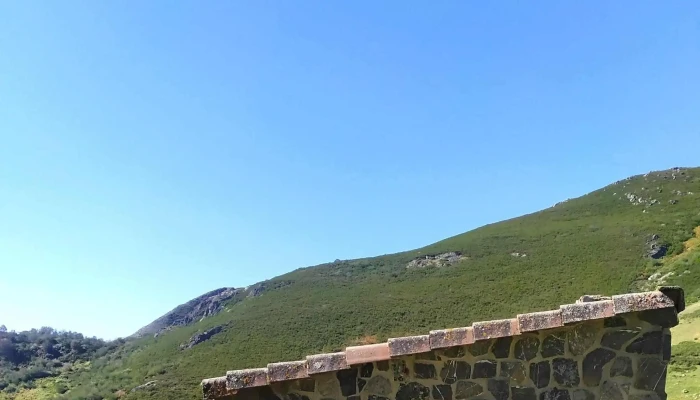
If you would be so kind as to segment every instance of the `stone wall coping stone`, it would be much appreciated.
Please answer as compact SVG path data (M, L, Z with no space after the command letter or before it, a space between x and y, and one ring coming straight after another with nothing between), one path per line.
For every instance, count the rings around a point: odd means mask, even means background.
M612 296L614 304L615 314L619 314L671 307L675 307L675 304L671 298L660 291L651 291L653 292L633 293Z
M206 399L216 399L233 394L238 389L267 385L274 382L303 379L315 374L346 369L353 365L388 360L392 357L397 357L428 352L435 349L466 345L484 340L519 335L523 333L557 328L569 324L612 317L617 314L623 314L674 307L679 312L685 308L683 290L678 287L661 287L654 291L616 295L609 297L601 295L584 295L574 303L560 306L558 310L541 311L518 315L514 318L474 322L473 326L429 331L429 335L422 335L392 338L382 343L346 347L345 351L312 355L307 356L305 360L298 361L271 363L265 368L259 368L229 371L225 377L206 379L201 382Z
M254 368L250 369L228 371L226 375L226 384L228 389L238 389L250 387L264 386L268 384L267 378L268 374L267 368Z
M394 338L387 339L391 358L392 357L414 354L423 353L431 351L430 342L430 335L420 335L418 336L413 336Z
M352 365L361 364L369 362L381 361L390 359L390 352L388 343L371 344L367 345L347 347L345 351L348 365Z
M562 319L564 324L574 323L582 321L612 317L616 314L613 300L599 300L601 301L585 302L559 306L562 312Z
M329 353L310 355L306 357L308 368L308 374L315 374L346 369L349 368L347 362L345 352L338 352L334 353Z
M474 331L474 337L475 341L484 340L495 338L520 335L520 330L519 323L517 318L507 319L475 322L472 326Z
M430 331L429 335L430 339L430 348L435 349L466 345L474 343L474 335L472 327L461 327L457 328L437 330Z
M225 376L220 377L205 379L201 382L202 389L204 394L204 400L217 399L225 396L229 396L236 393L236 391L232 390L227 387L227 377Z
M268 370L267 375L268 382L276 382L299 379L309 378L307 362L305 359L300 361L293 361L272 363L268 364L267 369Z
M555 328L563 326L562 313L562 309L557 310L545 311L517 315L517 317L521 333Z

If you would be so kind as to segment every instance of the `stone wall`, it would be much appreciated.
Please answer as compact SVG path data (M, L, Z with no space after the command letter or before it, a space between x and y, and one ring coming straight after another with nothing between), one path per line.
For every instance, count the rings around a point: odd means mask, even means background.
M460 400L464 399L519 400L665 400L666 364L670 358L671 340L663 312L659 310L645 313L633 313L519 335L477 342L471 345L447 348L360 365L338 371L319 374L307 379L273 383L263 387L242 389L236 394L235 399L258 400L328 400L332 399L363 400ZM675 318L675 312L669 309L669 318Z

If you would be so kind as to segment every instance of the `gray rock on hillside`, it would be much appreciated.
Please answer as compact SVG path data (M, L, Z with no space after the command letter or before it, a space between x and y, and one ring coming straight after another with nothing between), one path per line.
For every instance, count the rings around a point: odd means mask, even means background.
M440 267L452 265L468 258L459 252L448 252L435 255L424 255L409 262L406 267L407 269L433 267Z
M156 334L164 330L177 326L187 325L216 314L221 311L225 302L245 289L239 289L227 287L214 290L178 306L172 310L136 332L132 337L139 337Z
M224 325L219 325L208 330L197 334L193 335L188 342L180 345L181 350L189 349L198 344L208 340L215 335L223 331Z

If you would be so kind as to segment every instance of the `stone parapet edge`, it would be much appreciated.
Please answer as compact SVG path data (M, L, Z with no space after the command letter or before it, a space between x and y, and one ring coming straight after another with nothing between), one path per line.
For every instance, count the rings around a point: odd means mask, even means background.
M210 395L219 396L230 395L243 388L265 386L274 382L303 379L318 374L346 369L353 365L388 360L394 357L423 353L437 349L471 344L475 342L494 338L519 335L522 333L555 328L574 323L611 317L620 314L673 307L679 312L684 308L684 291L678 287L661 287L654 291L616 295L611 297L599 296L583 296L576 303L563 305L557 310L541 311L518 315L514 318L498 320L474 322L471 326L431 331L426 335L391 338L382 343L348 347L342 352L308 355L305 360L274 363L268 364L267 368L259 368L229 371L225 377L205 379L202 383L205 399L216 399Z

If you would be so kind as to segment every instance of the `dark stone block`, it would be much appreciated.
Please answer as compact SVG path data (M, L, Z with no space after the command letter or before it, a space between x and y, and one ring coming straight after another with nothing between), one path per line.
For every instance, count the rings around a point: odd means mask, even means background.
M469 353L476 357L487 354L492 344L492 340L484 340L482 341L478 341L472 344L467 347Z
M543 388L548 386L550 382L551 369L549 361L542 361L535 363L531 363L529 369L529 375L530 379L537 388Z
M489 391L493 396L495 400L508 400L510 392L509 384L507 380L501 379L489 379L487 386Z
M612 381L607 381L602 384L600 391L600 400L624 400L624 395L618 384Z
M633 371L632 362L630 358L622 356L615 359L611 367L610 372L610 376L613 377L619 376L632 377L633 375Z
M623 327L627 326L626 320L623 317L617 316L613 317L607 318L604 321L604 327L606 328Z
M663 335L662 344L662 357L664 361L670 361L672 348L671 335L665 334Z
M451 384L455 382L460 379L469 379L471 372L471 367L469 363L462 361L448 360L443 367L440 372L440 377L444 383Z
M518 340L515 345L514 349L515 357L524 361L528 361L536 357L539 348L540 342L538 338L534 337L525 336Z
M460 358L464 357L466 353L465 346L456 346L452 347L446 348L442 351L445 356L445 357L452 358Z
M311 392L312 394L315 390L315 379L304 379L299 381L299 390L306 392Z
M436 378L437 374L435 366L432 364L414 363L414 373L416 378L421 379L429 379Z
M308 396L295 393L291 392L293 393L289 393L285 396L286 398L286 400L310 400Z
M483 393L483 387L479 384L474 382L468 381L458 381L456 387L455 398L459 400L466 399L470 399Z
M357 368L352 368L350 369L337 371L336 374L338 381L339 381L342 395L347 397L353 395L357 393L357 386L358 372Z
M429 398L430 394L430 389L427 387L416 382L411 382L409 383L401 383L398 390L396 394L396 400L424 400Z
M556 382L560 385L566 387L570 387L579 386L580 380L577 363L574 359L560 358L555 358L552 363L553 374Z
M595 396L591 391L584 389L577 389L573 391L573 400L595 400Z
M471 374L471 368L470 364L464 361L457 361L455 362L456 366L456 375L455 375L457 379L469 379L469 378Z
M503 337L495 340L492 346L491 351L495 358L508 358L510 355L510 350L513 339L513 337Z
M645 333L640 337L635 340L629 345L626 347L625 351L629 353L648 354L660 354L662 350L663 333L660 331L654 331Z
M622 346L634 338L640 333L640 329L619 329L614 331L606 332L601 339L601 346L617 350L621 350Z
M553 388L540 393L540 400L571 400L570 394L568 390L564 389Z
M369 397L368 395L368 400L390 400L389 398L381 396L375 395L370 395ZM332 399L327 399L330 400L334 400ZM324 400L323 398L322 400Z
M489 360L482 360L474 363L472 378L474 379L483 378L492 378L496 376L497 364L495 361Z
M374 364L372 363L364 363L360 368L360 377L367 378L373 377L372 376L374 368Z
M358 391L361 392L366 385L367 384L367 380L365 379L358 379L357 383L358 387Z
M614 351L602 348L597 348L586 355L582 364L582 369L583 381L586 386L598 386L602 378L604 366L615 358L616 354Z
M525 381L526 375L525 369L522 362L518 361L501 361L500 376L506 378L507 378L518 383L522 383Z
M378 370L383 371L388 371L389 369L389 362L388 360L384 360L382 361L377 361L376 364Z
M511 400L537 400L537 396L534 388L528 387L511 387Z
M568 332L567 337L570 352L576 356L585 354L590 347L594 345L597 331L593 325L584 323L578 325Z
M662 398L664 398L665 394L666 370L667 364L661 360L655 357L648 357L638 360L638 362L633 384L634 388L649 391L654 391Z
M452 400L453 398L452 385L433 385L432 390L432 398L436 400Z
M385 396L391 394L392 390L392 385L388 378L381 375L377 375L370 379L364 387L364 391L370 394L379 395ZM363 390L362 388L359 390Z
M543 340L541 353L543 358L549 358L557 356L561 356L565 354L566 332L558 332L547 336Z
M678 316L674 307L668 307L668 308L649 310L642 311L637 314L638 318L653 325L660 326L666 328L670 328L675 326L679 324Z

